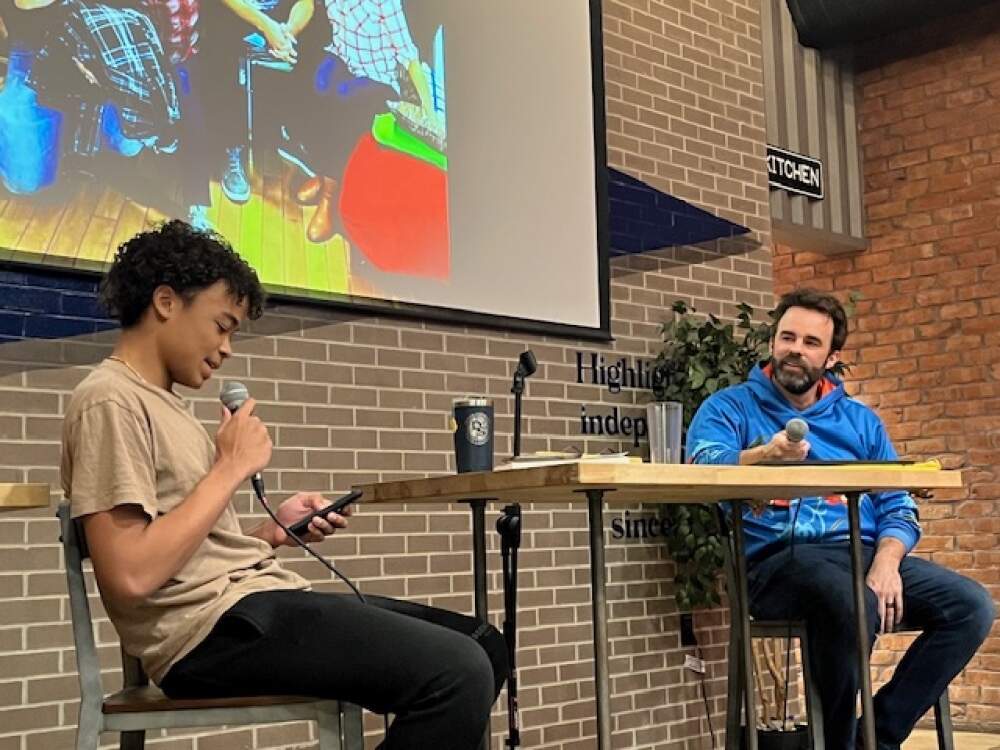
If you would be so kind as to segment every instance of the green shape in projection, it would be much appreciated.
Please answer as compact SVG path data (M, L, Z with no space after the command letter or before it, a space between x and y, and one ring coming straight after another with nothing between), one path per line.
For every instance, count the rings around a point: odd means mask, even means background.
M447 157L441 152L428 145L398 125L394 115L390 112L375 116L372 128L373 138L380 144L429 163L443 170L447 170Z

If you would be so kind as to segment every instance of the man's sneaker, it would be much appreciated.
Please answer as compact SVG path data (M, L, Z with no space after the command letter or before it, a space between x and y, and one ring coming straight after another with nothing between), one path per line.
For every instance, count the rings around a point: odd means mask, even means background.
M125 136L122 130L117 108L106 104L101 111L101 137L103 145L120 154L127 157L136 156L144 147L143 141Z
M301 142L292 138L286 128L282 125L281 132L281 142L278 146L277 151L278 155L285 161L301 170L308 178L313 178L317 177L317 172L311 167L309 154Z
M188 223L195 229L200 231L209 232L214 231L215 228L207 215L208 206L195 204L190 206L188 216Z
M226 169L222 176L221 185L224 193L233 203L244 204L250 199L251 189L243 164L243 157L244 147L240 146L226 149L227 157Z
M864 750L864 745L862 724L862 720L860 717L857 722L856 735L856 745L857 750ZM901 750L901 746L897 744L891 744L883 741L876 737L876 742L877 750Z

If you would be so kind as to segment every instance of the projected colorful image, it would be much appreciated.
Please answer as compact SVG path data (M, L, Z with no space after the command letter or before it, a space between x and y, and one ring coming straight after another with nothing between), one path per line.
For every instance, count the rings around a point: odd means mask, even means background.
M2 0L0 16L0 258L101 270L124 239L165 218L178 217L222 233L253 266L271 289L304 296L336 294L393 299L399 278L429 285L446 285L453 275L449 215L444 22L414 0Z

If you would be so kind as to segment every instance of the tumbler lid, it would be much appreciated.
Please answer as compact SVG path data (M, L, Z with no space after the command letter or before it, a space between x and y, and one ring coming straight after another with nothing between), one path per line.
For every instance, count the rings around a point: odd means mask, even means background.
M467 397L463 399L454 400L454 407L475 407L492 406L492 400L484 397Z

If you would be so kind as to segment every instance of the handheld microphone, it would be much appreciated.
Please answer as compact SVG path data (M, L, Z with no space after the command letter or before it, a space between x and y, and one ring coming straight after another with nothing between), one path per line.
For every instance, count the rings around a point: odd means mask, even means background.
M795 443L801 442L809 432L809 427L806 421L800 418L792 418L786 423L785 430L790 442Z
M231 381L225 384L220 394L220 400L230 413L234 413L241 407L250 396L247 388L243 383ZM250 478L251 485L259 501L266 505L264 485L259 471Z

